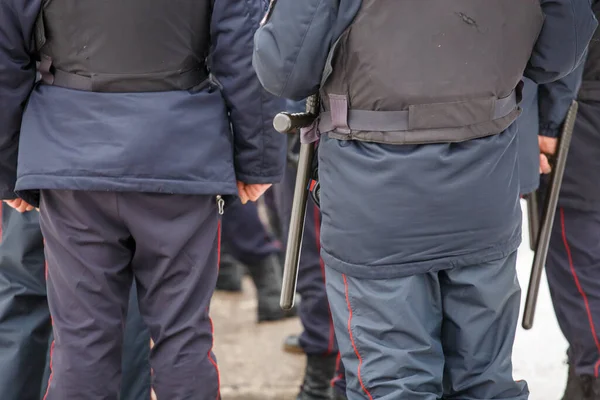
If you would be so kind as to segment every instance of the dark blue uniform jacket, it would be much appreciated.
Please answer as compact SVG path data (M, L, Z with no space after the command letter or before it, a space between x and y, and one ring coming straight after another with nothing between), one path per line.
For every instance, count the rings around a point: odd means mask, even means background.
M459 144L399 146L350 141L344 142L322 137L319 150L322 214L322 255L327 266L356 277L379 279L478 264L505 257L516 250L521 240L517 129L514 123L505 133ZM361 0L278 0L271 18L255 35L254 64L261 82L271 93L292 99L301 99L317 91L329 48L351 22L361 5ZM597 24L588 0L541 0L546 20L526 71L526 77L537 83L550 82L568 74L580 63Z
M209 65L210 71L220 85L213 84L200 92L176 91L157 93L99 93L79 91L35 83L36 73L32 42L32 35L42 0L1 0L0 5L0 199L15 198L15 189L30 201L34 201L37 189L100 190L157 192L188 194L236 194L236 179L249 183L270 183L279 181L283 173L284 151L284 138L272 129L272 116L284 107L284 101L266 92L261 86L252 67L253 36L266 9L264 1L215 0L211 23L212 49Z

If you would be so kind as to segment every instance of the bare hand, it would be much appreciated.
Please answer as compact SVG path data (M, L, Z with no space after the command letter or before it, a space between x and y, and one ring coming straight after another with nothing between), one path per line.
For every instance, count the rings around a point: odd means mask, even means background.
M19 198L20 199L8 200L4 200L4 202L12 208L21 213L22 213L34 210L34 207L23 200Z
M539 135L538 140L540 151L540 174L549 174L552 170L550 163L548 159L548 155L554 155L556 152L557 144L557 140L558 139Z
M245 204L249 201L256 201L273 185L269 184L248 184L238 181L237 183L238 193L242 204Z

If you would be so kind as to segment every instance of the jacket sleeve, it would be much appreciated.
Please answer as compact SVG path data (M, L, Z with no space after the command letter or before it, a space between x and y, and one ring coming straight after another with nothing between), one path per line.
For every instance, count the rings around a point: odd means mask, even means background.
M285 101L266 92L262 87L252 67L253 36L266 9L266 0L214 0L211 27L212 50L209 59L210 70L219 83L228 109L234 144L234 161L237 180L250 184L279 182L283 176L285 156L285 137L274 130L272 122L275 114L285 109Z
M318 90L329 51L332 45L351 22L358 11L363 0L278 0L270 18L256 33L253 63L262 84L270 92L278 96L299 101L306 98Z
M572 101L576 99L581 84L584 66L583 61L573 72L557 81L539 86L538 91L539 117L540 130L539 134L543 136L554 137L558 137L564 120L567 114Z
M536 83L541 84L556 80L571 73L581 62L585 54L588 45L597 27L597 22L591 7L590 0L540 0L545 19L540 35L532 53L525 75Z
M17 197L14 192L16 177L18 146L22 117L25 105L32 90L35 81L36 71L35 60L33 56L33 33L38 14L41 6L41 0L1 0L0 5L0 199L12 199Z

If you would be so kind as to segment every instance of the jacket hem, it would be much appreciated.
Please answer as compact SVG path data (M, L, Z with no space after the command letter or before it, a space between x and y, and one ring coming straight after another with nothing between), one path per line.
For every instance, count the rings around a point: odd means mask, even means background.
M236 179L247 184L275 184L280 183L283 177L282 174L271 176L261 176L249 175L238 173Z
M236 182L195 181L127 177L93 176L59 176L47 174L32 174L18 177L15 191L40 190L71 190L94 191L137 192L200 195L214 194L229 195L237 195Z
M520 195L527 195L532 193L538 190L539 186L539 178L537 181L533 182L528 182L525 184L521 184L520 191Z
M540 123L540 130L539 135L541 136L553 138L557 138L559 136L560 132L560 125L554 124L555 123L551 123L543 124L545 123Z
M338 272L355 278L375 280L401 278L414 275L476 265L499 260L507 257L518 249L521 242L521 235L520 233L515 237L494 247L473 253L459 256L448 257L432 260L421 261L402 264L374 265L360 265L343 261L333 256L322 248L321 251L321 256L326 266L332 268Z

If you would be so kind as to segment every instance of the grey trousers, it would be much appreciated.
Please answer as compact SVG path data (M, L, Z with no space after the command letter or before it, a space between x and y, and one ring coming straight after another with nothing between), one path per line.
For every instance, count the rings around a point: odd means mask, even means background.
M411 276L396 279L374 280L356 279L327 267L327 292L334 320L336 335L346 372L348 399L415 400L489 400L493 399L525 400L529 397L525 381L513 381L511 359L520 302L520 289L516 274L516 252L507 258L480 265Z
M46 242L48 301L53 319L54 342L52 346L51 375L46 400L116 400L120 391L121 379L121 359L125 319L131 285L134 279L137 285L140 312L155 344L150 356L150 365L153 371L153 387L159 399L180 400L186 399L211 400L218 398L219 386L218 369L212 349L212 323L209 317L209 304L216 283L218 263L218 212L214 197L155 194L43 190L41 196L41 226Z

